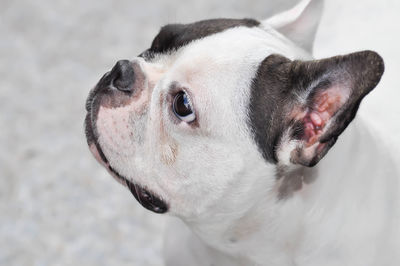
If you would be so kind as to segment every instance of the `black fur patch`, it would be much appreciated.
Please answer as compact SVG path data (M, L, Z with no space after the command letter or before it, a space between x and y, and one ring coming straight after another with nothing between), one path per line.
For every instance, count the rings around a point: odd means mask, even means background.
M254 135L254 138L263 156L268 162L277 163L275 151L280 137L284 130L289 125L284 125L285 118L282 108L291 102L289 80L288 80L290 60L284 57L277 55L271 55L264 59L259 66L257 73L252 85L249 112L249 123ZM295 135L302 131L301 125L298 124ZM290 121L287 122L295 123Z
M301 139L304 131L303 125L288 115L296 108L305 110L310 107L317 93L334 85L349 88L349 96L347 100L333 116L329 128L319 139L319 143L325 143L324 148L317 151L313 158L305 158L301 149L294 154L296 158L292 158L292 163L308 166L314 166L327 152L333 145L339 136L354 118L362 100L378 83L384 71L384 64L382 58L376 53L372 51L363 51L343 56L338 56L321 60L303 61L291 61L279 55L272 55L266 58L261 62L252 86L249 110L249 124L254 136L255 141L265 159L272 163L278 163L276 152L280 143L283 134L286 130L290 130L290 136L294 139ZM306 91L310 92L305 104L299 102L298 95L304 95Z
M195 40L203 38L213 34L221 32L230 28L242 26L249 27L254 27L259 25L260 23L253 19L210 19L188 24L169 24L163 27L153 41L151 47L140 55L145 58L150 58L157 53L166 53L170 51L176 50Z

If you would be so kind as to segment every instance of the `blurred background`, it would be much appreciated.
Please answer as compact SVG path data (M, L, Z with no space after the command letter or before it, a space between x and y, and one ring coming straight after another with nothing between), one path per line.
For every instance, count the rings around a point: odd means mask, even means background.
M118 59L130 59L149 47L152 39L163 24L175 22L190 22L202 19L220 17L251 17L262 19L294 5L298 0L285 0L165 1L91 0L87 1L67 0L0 0L0 265L162 265L162 236L166 217L145 211L134 199L130 192L114 181L89 153L83 131L84 106L87 93L97 82L104 72L108 71ZM323 17L318 33L314 50L317 58L326 57L366 49L377 50L383 57L386 64L386 71L380 84L362 104L360 113L386 132L388 138L399 151L400 113L400 81L399 77L400 65L400 0L352 0L327 0Z

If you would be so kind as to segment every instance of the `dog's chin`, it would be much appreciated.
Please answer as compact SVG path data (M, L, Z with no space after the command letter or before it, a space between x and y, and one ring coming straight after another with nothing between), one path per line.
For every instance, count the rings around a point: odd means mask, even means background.
M139 203L145 208L151 211L158 213L164 213L168 211L168 205L161 199L153 193L141 186L132 182L126 178L122 176L110 165L109 161L104 154L98 142L93 130L90 113L88 113L85 120L85 132L89 148L89 149L97 161L106 168L109 173L120 183L128 188Z

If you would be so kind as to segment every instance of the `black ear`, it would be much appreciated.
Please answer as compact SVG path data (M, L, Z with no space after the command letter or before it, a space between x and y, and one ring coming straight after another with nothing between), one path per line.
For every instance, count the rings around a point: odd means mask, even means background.
M339 136L354 118L362 100L378 83L384 71L383 59L376 53L372 51L363 51L355 53L320 60L306 61L293 61L278 55L272 55L266 58L261 64L253 84L249 112L249 122L253 131L255 139L265 159L275 163L286 164L298 164L306 166L314 166L328 151L334 144Z

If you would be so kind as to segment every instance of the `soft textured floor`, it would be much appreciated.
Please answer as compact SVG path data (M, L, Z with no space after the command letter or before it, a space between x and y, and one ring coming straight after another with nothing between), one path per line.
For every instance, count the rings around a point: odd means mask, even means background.
M83 133L84 105L88 91L107 70L111 68L118 59L131 58L149 46L151 40L162 24L173 22L185 22L214 17L248 17L263 18L292 4L295 0L199 1L131 1L93 0L87 1L53 0L0 0L0 265L87 265L162 265L161 249L162 233L165 221L163 216L152 214L140 207L129 192L112 179L95 161L89 153ZM379 1L371 0L328 0L314 50L317 58L364 49L377 50L386 60L386 72L381 83L362 105L361 112L366 117L374 120L398 146L400 127L400 83L399 79L400 63L399 19L400 1L396 0Z

